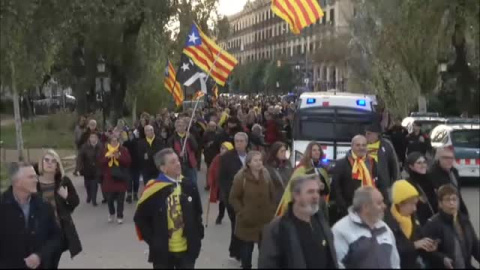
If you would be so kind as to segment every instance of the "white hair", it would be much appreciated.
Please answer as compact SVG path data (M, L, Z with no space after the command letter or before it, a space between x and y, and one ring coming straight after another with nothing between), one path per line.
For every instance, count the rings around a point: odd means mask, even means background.
M244 132L239 132L235 134L234 139L235 140L242 138L247 142L248 142L248 135Z

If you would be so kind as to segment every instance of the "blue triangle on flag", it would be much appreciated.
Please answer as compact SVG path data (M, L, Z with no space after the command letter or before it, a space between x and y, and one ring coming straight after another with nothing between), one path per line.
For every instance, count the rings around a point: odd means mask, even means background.
M202 44L202 41L199 33L199 29L197 27L195 23L193 23L189 32L187 36L186 45L186 47L193 46L198 46Z

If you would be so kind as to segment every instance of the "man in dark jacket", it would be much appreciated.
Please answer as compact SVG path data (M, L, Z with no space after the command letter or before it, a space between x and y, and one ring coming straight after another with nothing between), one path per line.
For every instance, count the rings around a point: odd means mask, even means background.
M331 211L330 220L332 225L334 223L339 219L348 214L348 208L352 205L354 193L356 189L362 186L376 186L386 199L387 193L387 186L385 186L383 182L378 181L377 172L377 164L374 159L367 154L367 141L365 137L361 135L357 135L352 140L351 149L344 158L337 161L333 169L333 175L331 197ZM355 168L357 169L356 171L352 170Z
M145 138L139 140L138 145L138 157L141 161L141 168L144 184L146 184L149 180L154 179L158 176L159 173L157 167L155 166L154 159L155 154L157 153L165 147L162 143L160 139L155 136L154 129L151 125L146 125L144 129L145 133Z
M293 181L291 187L291 192L293 196L293 201L289 206L287 213L283 216L275 219L264 230L263 237L259 255L258 269L329 269L338 268L333 235L323 213L319 211L320 193L320 181L317 175L310 175L302 176Z
M468 216L469 214L467 208L463 199L461 195L460 182L459 184L460 177L457 169L453 165L455 161L455 157L453 151L448 148L438 148L436 151L435 159L434 163L430 169L429 174L432 183L436 191L442 186L448 184L452 184L459 192L459 198L460 212Z
M92 206L97 206L97 197L98 185L101 180L101 167L98 161L103 150L103 147L99 141L98 133L91 133L89 139L88 143L84 144L81 149L79 155L79 165L80 171L84 178L84 183L87 193L87 197L86 202L88 203L92 202Z
M208 124L207 129L204 134L203 139L203 151L205 162L207 166L207 171L216 155L219 153L218 149L215 144L216 137L219 135L217 125L214 121L210 121ZM205 189L208 190L208 183L206 183Z
M437 240L438 244L438 249L434 252L427 254L428 261L432 268L457 269L472 269L471 259L474 258L480 263L480 243L471 222L467 216L458 211L459 203L458 191L451 183L438 188L438 196L439 212L431 218L427 224L423 227L423 232L426 237Z
M175 132L168 141L168 146L172 148L176 153L179 157L181 162L182 168L182 174L196 185L197 185L197 163L199 162L196 157L196 153L198 146L197 142L194 136L190 133L186 133L189 122L186 118L179 118L175 123Z
M377 164L377 171L378 181L385 187L389 190L395 181L399 179L399 164L396 152L392 144L389 140L380 137L381 132L380 127L377 123L367 127L366 132L367 144L368 155L374 159ZM383 194L386 200L388 200L389 196L385 196L385 194Z
M13 268L47 269L53 267L50 263L53 255L56 251L61 249L61 231L57 224L54 212L51 206L40 197L36 195L38 179L34 167L26 163L21 162L12 164L9 171L9 176L12 182L12 186L3 194L0 203L0 268L12 269Z
M399 161L402 165L404 163L406 156L406 151L407 143L406 138L408 134L408 133L407 129L402 126L401 123L401 118L397 118L394 125L387 131L387 135L389 136L391 141L393 145Z
M244 166L247 153L248 135L243 132L238 132L234 138L234 143L235 149L224 154L220 159L220 167L218 176L219 182L220 198L226 205L227 212L231 223L231 236L229 250L230 254L230 258L240 260L241 256L241 248L239 240L234 234L236 217L233 207L229 203L229 196L234 177L240 169Z
M230 143L234 144L234 137L236 133L241 132L243 131L241 125L240 121L236 117L232 117L227 120L227 121L223 129L217 137L217 138L214 144L218 152L220 151L221 144L226 141L230 142Z
M127 148L130 154L131 158L131 164L129 169L130 173L130 182L128 186L126 201L127 203L131 203L133 198L133 201L138 201L139 180L141 173L142 160L143 156L139 156L139 146L140 138L136 137L133 130L130 130L127 132L128 136L128 140L123 143L123 146ZM161 142L164 141L160 139ZM161 138L160 136L157 137ZM163 143L160 144L163 145Z
M431 145L430 140L427 134L424 134L421 130L421 124L417 122L413 122L413 131L408 135L406 139L407 141L407 155L410 153L415 152L419 152L423 154L424 155L426 155L429 150L431 150Z
M150 249L148 262L153 263L154 269L193 269L201 249L201 241L204 235L202 220L202 207L200 197L196 185L181 176L181 165L178 157L172 148L166 148L155 155L155 162L161 172L157 178L149 182L139 201L134 218L139 238L147 243Z

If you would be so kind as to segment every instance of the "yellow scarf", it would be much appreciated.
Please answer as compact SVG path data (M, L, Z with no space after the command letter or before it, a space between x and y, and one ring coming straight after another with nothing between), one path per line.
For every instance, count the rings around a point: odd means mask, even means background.
M357 157L353 151L351 152L354 163L352 167L352 178L355 179L362 181L362 186L374 186L374 184L372 178L368 169L366 165L365 160L367 157L361 158Z
M412 235L413 229L413 225L412 220L410 216L404 216L399 213L396 207L396 205L392 204L390 211L393 216L398 223L402 231L408 239L410 239Z
M225 112L223 112L221 116L221 118L219 122L220 127L221 126L228 120L229 116L229 114Z
M146 139L146 140L150 147L151 145L152 147L152 144L155 138L155 136L153 136L150 140L147 136Z
M187 133L178 133L177 131L177 135L178 134L180 138L185 138L186 134Z
M367 145L368 153L377 163L378 161L378 151L380 147L380 140L375 143L369 144Z
M112 165L119 166L119 162L118 161L113 155L116 151L118 151L120 144L119 144L115 147L114 147L109 144L107 144L107 150L108 150L105 156L106 157L110 158L110 160L108 164L109 168L110 167L114 166Z

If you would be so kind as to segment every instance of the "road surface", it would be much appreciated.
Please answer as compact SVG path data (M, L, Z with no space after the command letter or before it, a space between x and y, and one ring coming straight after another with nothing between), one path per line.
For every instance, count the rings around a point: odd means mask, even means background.
M133 217L135 207L134 204L125 204L124 219L124 224L120 225L107 223L108 210L106 205L100 205L95 208L89 204L85 203L86 196L83 184L83 178L71 176L81 199L81 204L76 210L73 216L83 247L83 252L71 260L68 252L64 253L60 264L60 268L152 268L151 264L147 263L146 244L137 240L134 228ZM218 210L218 205L212 203L210 211L209 227L205 229L205 237L202 243L202 250L199 258L196 263L196 268L240 268L240 263L228 260L228 249L230 232L229 215L225 215L222 225L214 225ZM480 191L478 187L463 187L462 194L469 209L474 227L479 234L479 219ZM199 184L203 205L206 213L206 207L208 192L203 190L205 179L205 167L199 174ZM255 247L253 258L253 267L256 268L257 264L258 252Z

